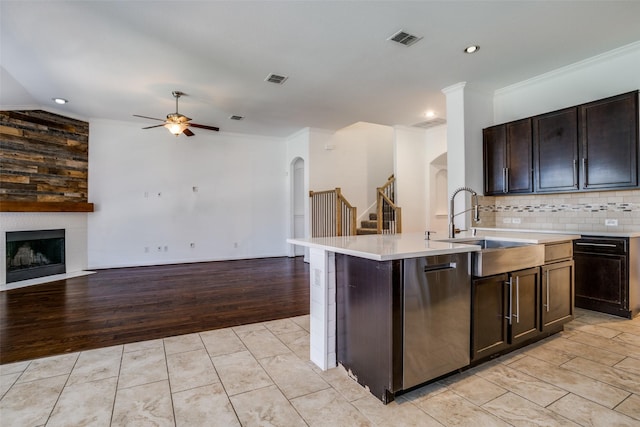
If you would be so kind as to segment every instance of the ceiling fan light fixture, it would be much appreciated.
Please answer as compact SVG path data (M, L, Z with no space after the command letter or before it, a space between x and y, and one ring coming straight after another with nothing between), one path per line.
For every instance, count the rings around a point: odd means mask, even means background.
M169 132L176 136L180 135L187 127L187 123L167 123L163 126L169 130Z

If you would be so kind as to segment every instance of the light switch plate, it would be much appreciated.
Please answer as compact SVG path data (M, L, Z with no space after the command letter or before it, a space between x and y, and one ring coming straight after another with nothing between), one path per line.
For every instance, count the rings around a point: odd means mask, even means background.
M618 226L618 220L616 219L605 219L605 226Z

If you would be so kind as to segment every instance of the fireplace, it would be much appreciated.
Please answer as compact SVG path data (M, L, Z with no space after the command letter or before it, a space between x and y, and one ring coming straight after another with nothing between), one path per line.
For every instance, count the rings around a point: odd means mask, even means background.
M49 230L6 232L6 283L10 283L30 279L58 274L66 273L65 260L65 229L58 230Z

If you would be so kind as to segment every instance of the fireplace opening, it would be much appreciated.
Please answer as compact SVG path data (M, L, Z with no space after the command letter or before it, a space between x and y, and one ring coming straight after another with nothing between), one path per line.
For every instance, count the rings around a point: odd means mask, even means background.
M58 230L43 230L10 232L6 232L6 283L10 283L30 279L65 273L65 229Z

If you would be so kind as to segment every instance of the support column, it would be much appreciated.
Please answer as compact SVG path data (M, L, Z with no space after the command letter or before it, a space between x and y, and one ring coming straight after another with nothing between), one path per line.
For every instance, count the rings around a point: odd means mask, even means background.
M483 156L482 129L493 124L493 94L487 93L470 88L465 81L442 89L447 98L447 156L448 178L448 198L459 187L470 187L480 195L484 193L483 172ZM464 196L459 194L456 200L456 213L469 208L468 203L469 199L468 193ZM460 215L455 219L456 226L462 229L468 229L470 225L470 215Z

